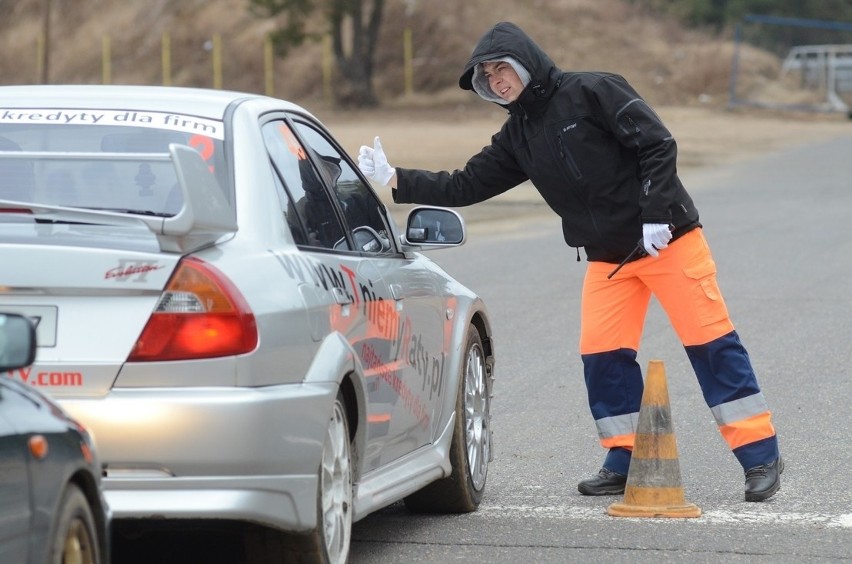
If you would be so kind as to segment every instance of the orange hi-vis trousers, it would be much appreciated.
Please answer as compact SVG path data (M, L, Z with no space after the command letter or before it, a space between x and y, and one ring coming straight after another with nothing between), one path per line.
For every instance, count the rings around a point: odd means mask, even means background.
M609 280L614 264L590 261L584 280L580 344L590 408L596 423L601 445L610 450L603 465L613 471L626 474L634 439L643 390L643 378L636 358L651 294L658 300L685 348L707 402L723 436L744 469L771 462L778 457L778 444L769 409L758 384L747 353L734 328L716 280L716 267L701 228L696 228L671 243L655 257L648 256L627 264Z

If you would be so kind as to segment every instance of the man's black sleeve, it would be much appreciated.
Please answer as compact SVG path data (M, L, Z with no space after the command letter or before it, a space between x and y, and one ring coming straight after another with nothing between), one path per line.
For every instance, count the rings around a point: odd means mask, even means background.
M453 207L461 207L481 202L507 191L528 179L527 175L520 169L513 154L505 140L504 128L492 137L492 143L470 158L462 170L435 172L417 169L396 168L398 181L397 189L393 190L394 203L414 203Z

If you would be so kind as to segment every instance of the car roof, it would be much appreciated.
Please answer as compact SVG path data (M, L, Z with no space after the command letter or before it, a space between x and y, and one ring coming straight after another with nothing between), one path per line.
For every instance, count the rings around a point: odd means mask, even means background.
M305 109L296 104L251 93L201 88L134 85L20 85L16 86L0 86L0 110L12 108L93 108L109 110L133 110L164 111L222 120L228 106L235 102L251 99L273 101L287 109L307 113Z

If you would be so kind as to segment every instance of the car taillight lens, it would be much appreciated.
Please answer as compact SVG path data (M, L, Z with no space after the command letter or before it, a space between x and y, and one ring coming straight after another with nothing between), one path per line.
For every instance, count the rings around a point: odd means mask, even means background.
M213 266L198 259L186 258L181 261L161 297L128 359L137 362L197 359L218 357L248 353L256 348L258 340L256 321L245 300L233 283Z

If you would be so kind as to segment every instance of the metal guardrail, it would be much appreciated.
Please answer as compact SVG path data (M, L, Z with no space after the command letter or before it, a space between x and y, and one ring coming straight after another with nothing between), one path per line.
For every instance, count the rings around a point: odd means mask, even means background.
M743 24L750 24L776 26L782 28L797 28L835 32L852 33L852 22L829 21L749 14L744 16L735 29L735 48L729 84L729 107L748 105L759 107L813 111L843 112L852 117L851 107L840 94L852 93L852 44L838 43L796 45L791 48L782 64L780 76L795 71L802 72L802 86L815 90L822 90L826 92L824 102L812 103L794 103L774 102L750 96L739 97L737 87L740 71L740 48L743 41Z
M792 47L782 65L781 76L793 71L801 71L803 84L809 87L826 89L826 100L829 106L837 111L848 112L850 107L841 97L842 93L852 91L852 44L842 44L838 45L804 45Z

